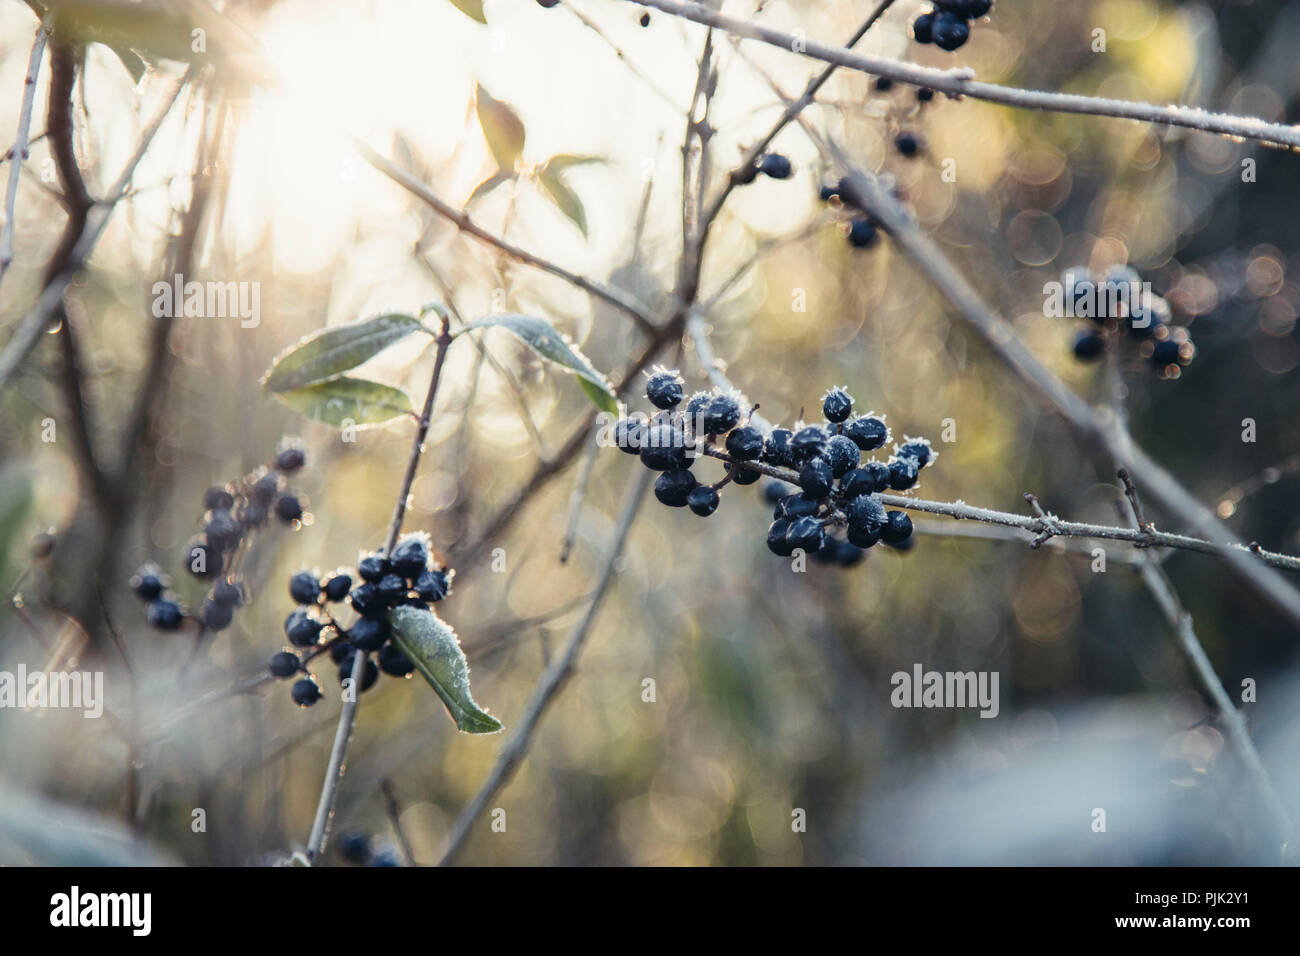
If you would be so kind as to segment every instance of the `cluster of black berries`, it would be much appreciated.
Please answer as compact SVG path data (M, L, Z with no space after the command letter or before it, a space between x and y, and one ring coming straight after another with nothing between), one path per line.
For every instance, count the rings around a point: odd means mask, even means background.
M204 494L204 530L186 544L185 567L197 579L213 582L206 598L195 618L203 631L220 632L232 623L235 608L245 603L245 588L234 568L245 543L275 515L284 524L297 528L303 516L303 502L297 495L286 490L286 477L299 471L307 461L304 449L293 439L283 441L269 469L264 467L226 485L209 488ZM139 569L129 582L133 592L147 603L147 622L155 628L170 631L180 628L188 615L179 602L167 593L168 581L156 564L149 563Z
M1110 346L1124 336L1137 343L1137 352L1161 378L1175 379L1195 355L1195 348L1186 329L1172 324L1172 312L1166 300L1151 293L1142 282L1139 275L1129 267L1116 266L1108 270L1099 279L1084 267L1066 270L1062 283L1065 311L1068 316L1086 319L1090 325L1076 333L1072 347L1074 356L1082 362L1098 361Z
M933 9L917 18L913 24L914 39L919 43L932 43L946 51L955 51L966 43L970 35L970 22L988 14L992 6L992 0L935 0Z
M308 649L302 654L284 649L273 656L268 667L275 678L286 678L305 673L292 687L292 698L301 706L310 706L321 698L321 690L306 665L326 651L337 666L340 683L352 675L355 654L377 652L377 660L366 659L359 689L365 692L378 680L380 671L394 677L407 677L416 666L390 638L386 614L392 607L413 606L427 611L428 605L442 600L450 592L454 571L438 564L431 555L426 534L413 532L400 539L389 556L378 550L361 556L354 573L361 581L354 586L353 572L342 568L324 576L305 570L291 576L288 592L298 606L285 620L284 629L291 646ZM358 615L349 628L342 627L327 606L346 600Z
M396 853L392 848L384 846L376 846L373 837L358 831L351 831L341 835L336 844L339 855L345 862L360 866L383 867L399 867L401 863Z
M697 393L683 406L682 380L676 372L658 369L651 374L645 394L659 412L644 421L630 415L616 425L615 441L624 452L638 455L645 466L662 473L655 483L656 498L669 507L689 507L696 515L710 516L719 505L719 489L728 483L751 485L764 473L784 480L768 484L765 492L776 507L766 544L777 555L790 556L797 549L823 560L847 566L859 561L866 549L881 541L898 547L909 539L913 528L909 517L901 511L885 511L879 492L910 489L916 484L920 470L937 457L926 439L907 439L888 461L863 460L863 453L877 451L890 441L890 432L883 418L873 413L853 417L853 399L842 387L831 388L823 398L824 424L798 423L794 429L775 427L766 434L748 420L735 396L724 392ZM726 476L714 485L701 484L690 471L700 453L725 460Z

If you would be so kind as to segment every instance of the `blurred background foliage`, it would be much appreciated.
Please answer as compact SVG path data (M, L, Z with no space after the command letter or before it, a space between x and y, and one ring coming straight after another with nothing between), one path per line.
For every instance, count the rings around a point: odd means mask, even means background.
M48 604L76 589L102 587L102 609L128 651L130 671L110 643L85 647L80 666L107 671L109 717L0 711L0 767L12 792L125 821L162 852L190 864L258 863L303 841L309 829L339 708L330 666L321 705L299 711L281 686L225 697L279 649L292 571L343 565L382 542L414 427L406 421L343 441L264 396L257 383L273 356L303 335L330 324L449 299L467 320L499 309L550 316L602 370L616 374L642 346L626 317L467 238L359 160L342 132L356 132L458 206L497 169L473 108L476 83L516 111L527 129L518 178L474 199L468 210L486 228L588 276L605 277L663 311L681 253L680 143L704 29L612 0L538 5L487 0L485 26L449 4L392 0L322 6L290 0L230 4L284 79L270 88L221 59L208 86L183 93L68 303L82 336L97 443L112 455L144 366L150 289L184 208L205 110L227 121L190 278L260 282L261 324L243 329L236 318L178 320L162 412L131 490L136 505L98 581L60 579L65 539L89 494L69 445L57 352L45 341L0 398L0 580L19 606L0 609L0 668L41 667L57 639L79 631ZM1122 548L1095 574L1088 554L951 536L929 519L908 553L876 548L861 567L794 572L762 546L768 514L757 487L727 489L712 519L646 504L576 677L552 708L519 775L494 804L508 811L505 834L481 820L463 858L468 863L1261 862L1271 851L1252 826L1253 799ZM1123 363L1133 432L1244 540L1295 553L1300 410L1295 157L1218 137L939 98L920 109L909 87L878 93L867 76L839 72L807 114L869 167L894 175L919 219L1043 361L1089 398L1101 398L1100 373L1070 356L1071 321L1043 316L1043 286L1068 266L1131 264L1171 302L1199 352L1178 381L1160 381L1136 358ZM709 313L714 351L767 419L790 423L839 383L903 434L931 436L942 453L918 493L1022 512L1026 490L1065 517L1116 524L1114 477L968 333L891 243L853 251L817 188L834 178L795 125L775 140L797 174L739 188L714 229L705 262L703 300L745 268ZM504 335L485 338L492 362L465 345L453 348L407 517L458 570L442 612L462 635L478 700L512 728L534 681L580 615L637 463L609 450L596 457L568 562L559 559L579 467L571 464L527 502L498 540L479 540L487 523L590 411L582 392ZM1300 4L1278 0L1207 2L1003 0L955 56L909 42L909 22L925 5L899 0L860 48L936 66L965 65L996 83L1210 107L1294 122ZM418 863L435 862L452 821L491 767L503 739L459 736L422 682L386 680L364 696L335 826L396 843L385 780ZM140 562L159 561L191 607L203 594L177 562L200 517L202 491L267 461L282 434L301 434L313 455L297 483L311 500L304 528L266 534L246 571L253 601L180 678L192 639L149 631L125 583ZM1293 632L1212 557L1175 553L1165 563L1231 696L1248 677L1261 688L1247 715L1292 808L1299 793ZM81 156L93 194L111 182L158 97L153 70L138 85L116 54L93 44L77 94ZM4 327L12 327L35 296L63 219L36 141L18 199L17 258L0 293ZM764 79L721 38L712 168L721 176L781 112ZM1000 671L1002 715L891 709L889 675L919 662L929 669ZM848 37L874 4L749 3L726 9L829 42ZM35 17L23 3L0 3L0 129L13 130ZM377 358L372 376L423 392L433 355L415 343ZM583 208L586 237L535 174L556 153L600 157L563 174ZM794 95L819 66L770 47L746 52ZM923 155L906 161L890 145L903 129L924 137ZM60 538L51 558L32 560L28 542L47 530ZM1108 840L1087 829L1095 806L1115 806ZM706 386L690 348L661 356ZM193 808L206 808L207 833L190 832ZM807 810L807 833L791 832L792 809ZM1091 52L1092 29L1107 30L1107 52ZM62 430L54 444L40 440L46 417ZM945 418L956 422L956 442L938 443ZM1256 182L1240 181L1244 158L1257 160ZM1242 443L1244 418L1256 420L1258 441ZM32 131L44 128L44 76Z

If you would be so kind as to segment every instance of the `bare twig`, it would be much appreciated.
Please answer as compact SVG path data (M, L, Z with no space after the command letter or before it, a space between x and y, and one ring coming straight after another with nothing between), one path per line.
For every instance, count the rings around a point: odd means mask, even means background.
M635 3L719 29L746 39L755 40L835 65L921 87L927 87L954 97L967 96L1017 108L1089 115L1176 126L1291 148L1300 147L1300 128L1272 123L1253 117L1243 117L1178 106L1167 106L1089 96L1019 89L974 80L970 70L942 70L924 67L889 58L865 56L725 15L696 3L679 3L674 0L630 0Z
M572 675L603 600L616 573L617 564L632 525L650 483L652 473L647 469L638 469L603 564L603 568L585 613L572 632L560 656L547 669L538 681L523 712L514 724L515 729L476 795L462 811L452 828L440 865L452 864L463 848L474 823L509 780L526 755L534 734L548 707Z
M476 224L463 210L457 210L435 195L425 184L359 139L354 139L355 148L370 165L421 200L441 216L456 225L460 230L516 260L549 273L606 302L628 315L643 331L654 332L655 326L649 310L622 291L587 278L521 248L495 235Z
M400 806L391 782L387 777L381 781L380 789L384 797L387 810L391 824L397 837L407 864L411 866L416 865L414 854L409 840L400 819Z
M351 674L353 693L343 702L328 766L307 848L308 859L315 865L324 846L337 797L344 762L354 727L364 669L369 656L367 652L358 652L354 656ZM444 314L437 342L437 352L430 383L395 504L384 553L392 553L401 530L412 486L430 425L435 400L451 338L448 319Z
M13 240L15 231L16 199L21 169L28 150L31 123L38 75L47 40L51 31L54 15L51 11L45 17L37 29L25 75L23 96L19 114L19 123L16 138L9 154L17 157L10 167L4 202L4 224L0 236L0 283L14 258Z

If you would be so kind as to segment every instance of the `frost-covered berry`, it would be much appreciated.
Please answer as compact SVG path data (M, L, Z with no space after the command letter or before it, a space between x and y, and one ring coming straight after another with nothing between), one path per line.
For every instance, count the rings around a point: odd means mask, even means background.
M740 419L741 411L739 404L732 395L718 395L711 400L704 410L703 415L703 427L706 434L715 435L724 434L736 426Z
M378 595L375 583L368 581L352 589L349 595L350 604L357 613L366 616L374 616L384 611L384 606Z
M879 498L874 495L862 495L851 500L846 507L845 512L849 529L863 531L881 527L887 519L885 510Z
M853 399L845 389L836 387L829 390L823 397L822 407L823 413L828 421L838 424L847 420L852 410Z
M792 549L800 549L807 553L814 553L822 548L825 538L825 525L823 521L810 517L798 518L791 523L787 532L787 542Z
M724 467L727 473L733 475L732 480L736 485L744 486L752 484L758 481L763 475L755 469L745 466L726 463Z
M616 424L614 436L617 447L624 452L630 454L639 454L646 427L644 423L633 419L623 419Z
M929 464L933 457L933 449L928 439L909 439L898 449L898 456L909 456L915 459L919 466L923 468Z
M889 438L889 429L883 420L874 416L862 416L848 423L844 429L844 434L849 438L863 451L871 451L882 447Z
M829 494L834 477L831 465L823 458L813 458L804 465L799 474L799 482L804 494L811 498L820 499Z
M406 581L398 573L391 573L386 575L374 584L379 601L387 607L391 607L407 595L408 587Z
M449 594L452 576L450 571L443 569L431 569L421 574L415 583L415 590L422 601L434 603L442 600Z
M687 503L687 497L698 483L693 474L688 471L673 471L663 473L656 480L654 487L654 493L657 499L663 504L670 507L685 507Z
M803 493L793 494L782 500L779 505L779 516L791 519L815 515L819 509L820 499Z
M791 437L790 444L794 463L803 463L819 456L824 452L828 436L820 426L812 425L800 429Z
M365 582L376 582L391 570L390 560L382 554L373 553L362 556L357 565L358 574Z
M711 400L713 396L707 392L701 391L693 394L687 402L684 411L687 418L693 421L702 415Z
M856 528L850 526L847 533L847 540L856 547L866 550L870 548L880 541L883 524L878 525L872 525Z
M687 496L687 505L694 514L703 517L709 516L717 509L720 499L718 492L712 487L705 485L697 485Z
M891 460L889 464L889 487L896 490L906 490L914 486L919 475L920 467L915 459L909 456L900 456Z
M764 438L757 428L751 425L746 425L732 430L727 437L725 445L728 454L737 459L746 461L758 459L764 448Z
M889 466L883 462L871 461L864 464L860 470L864 471L874 482L874 490L878 492L883 491L890 487L890 480L891 474Z
M859 463L861 454L857 445L850 439L843 435L835 435L827 442L824 457L830 465L834 477L839 478L856 468Z
M336 572L326 580L322 587L323 592L328 602L337 602L343 600L348 594L352 586L352 579L350 575L344 572Z
M671 424L664 423L652 426L648 430L640 452L641 463L652 470L663 471L681 470L689 467L691 462L687 452L685 435L679 427Z
M782 518L777 518L769 527L766 539L767 547L776 555L788 558L792 553L794 547L788 543L789 520Z
M886 544L895 545L899 544L906 540L912 535L913 529L912 521L908 515L901 511L894 510L889 512L885 523L881 529L881 538Z
M876 485L876 478L866 470L859 468L850 471L839 480L839 491L845 498L850 500L860 495L870 494L880 490Z
M774 429L765 441L761 459L765 463L780 467L790 467L794 462L794 452L792 444L792 432L788 429L779 427Z
M430 557L426 539L421 535L407 535L396 544L390 557L390 565L395 573L404 579L416 579L426 568Z
M657 371L649 379L646 386L646 395L650 402L659 409L666 410L674 408L682 401L683 395L682 380L676 372L664 371Z
M386 624L382 618L376 617L362 617L357 619L348 632L349 643L354 647L363 651L371 651L378 650L387 638L388 632Z

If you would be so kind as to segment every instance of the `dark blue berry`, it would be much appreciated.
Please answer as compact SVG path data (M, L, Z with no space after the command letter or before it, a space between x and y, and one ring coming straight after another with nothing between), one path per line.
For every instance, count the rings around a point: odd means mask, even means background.
M835 543L832 553L832 559L838 566L846 568L855 566L865 558L866 550L846 540L833 539Z
M852 440L843 435L835 435L828 441L824 455L831 467L834 477L839 478L856 468L860 460L860 450Z
M646 395L650 402L659 409L666 410L674 408L682 401L683 395L682 380L676 372L660 371L651 376L646 385Z
M378 649L388 637L386 622L380 617L359 617L348 631L348 640L354 647L364 651L373 651Z
M301 662L297 655L286 651L281 651L272 656L269 666L269 671L274 677L283 679L291 676L299 670Z
M815 515L819 509L820 499L803 493L789 495L779 504L780 516L790 519L795 519Z
M360 681L360 691L364 692L371 688L377 681L379 676L379 668L373 659L367 659L363 665L362 673ZM338 673L340 683L351 678L355 659L350 658L340 663Z
M764 450L764 438L757 428L751 425L747 425L732 430L728 435L725 444L728 454L737 459L747 461L758 459Z
M713 398L706 407L703 413L703 428L705 434L715 435L724 434L736 426L741 416L741 410L735 398L729 395L720 395Z
M292 445L279 451L275 457L273 467L278 471L285 474L291 474L297 471L305 464L306 458L304 449L297 445Z
M225 487L213 486L206 491L204 497L204 508L211 511L220 510L228 511L234 507L234 497Z
M1150 360L1151 366L1162 373L1171 366L1181 366L1181 351L1180 344L1171 340L1166 340L1155 343Z
M130 587L133 593L142 600L153 601L160 598L165 589L166 583L160 569L154 564L150 563L143 566L135 573L130 582Z
M347 639L332 641L329 651L330 658L336 665L346 659L350 659L355 652L353 645Z
M359 865L367 863L371 856L371 840L366 834L354 831L341 835L337 844L340 857L347 862Z
M819 188L819 197L823 202L827 202L838 196L838 192L837 188L833 186L824 185Z
M407 594L408 588L406 581L398 573L389 573L374 584L378 599L384 606L391 607Z
M288 615L285 621L284 630L291 644L298 646L311 646L317 642L322 626L321 622L314 619L301 609L296 609Z
M375 584L368 581L352 589L349 598L351 605L356 612L365 616L373 616L380 613L385 609L383 603L380 599Z
M916 42L924 44L932 42L932 27L935 13L931 12L920 15L913 23L913 32Z
M734 466L728 462L724 467L728 474L733 474L732 481L737 485L743 486L752 484L756 482L762 477L761 473L752 468L740 465Z
M936 8L966 19L975 19L983 16L988 13L992 5L992 0L934 0Z
M946 51L951 52L957 50L968 40L970 33L970 28L966 20L947 12L941 10L935 13L930 30L931 37L936 46Z
M225 552L231 550L238 545L243 533L242 527L227 510L216 510L209 513L209 517L206 523L204 534L209 546L219 552Z
M309 571L301 571L292 576L289 583L289 594L298 605L309 605L318 603L321 591L321 587L318 577Z
M375 853L368 866L375 867L401 867L401 861L392 849L386 848Z
M835 387L828 391L823 398L823 413L828 421L838 424L847 420L852 410L853 399L843 388Z
M303 678L294 683L291 693L292 699L301 707L310 707L321 698L321 692L318 686L312 678Z
M415 589L420 599L427 602L435 603L442 600L448 595L450 588L450 575L446 570L438 569L433 569L422 573L415 583Z
M912 535L913 527L910 517L904 512L895 510L888 512L887 520L881 529L881 538L886 544L895 545L902 543Z
M908 456L914 458L920 467L924 468L931 462L933 454L932 447L928 441L920 439L913 439L905 442L898 450L899 456Z
M342 572L337 572L325 581L322 590L328 602L337 602L344 599L350 591L352 584L352 579L349 574Z
M921 142L917 135L910 132L905 131L898 134L895 138L894 143L895 147L900 154L907 158L913 158L920 152L921 146Z
M269 514L266 506L259 502L251 500L241 501L237 511L237 519L244 529L259 527L267 521Z
M686 417L693 422L697 418L703 413L712 399L711 393L701 391L694 393L687 403L684 410Z
M167 631L179 629L184 620L184 614L180 606L174 601L167 599L159 599L148 605L146 619L149 625L158 629Z
M882 76L876 78L874 83L875 91L883 93L887 93L893 88L894 82L891 78Z
M274 512L281 521L289 525L302 519L303 512L302 504L296 496L289 494L284 494L277 499L274 506Z
M362 580L368 582L376 582L391 571L391 564L385 555L377 553L372 553L364 556L359 560L357 567L358 573Z
M851 221L848 234L848 242L855 248L866 248L870 246L876 241L878 234L876 227L870 220L859 216Z
M769 479L763 486L763 497L770 504L775 505L779 503L785 498L797 492L795 487L778 479Z
M860 470L866 473L874 485L873 490L877 492L884 491L889 487L890 477L890 468L884 462L871 461L862 465Z
M403 677L414 671L415 665L405 653L393 643L389 642L383 645L379 650L377 658L379 668L385 673L395 677Z
M703 517L711 515L718 507L720 496L714 488L706 485L698 485L687 495L687 505L694 514Z
M831 465L824 458L813 458L802 467L799 476L799 482L804 494L811 498L820 499L826 497L830 492L834 476Z
M845 508L848 528L852 530L864 531L881 527L887 519L885 510L879 498L874 495L861 495L852 499Z
M646 432L646 426L641 422L631 419L622 419L615 427L615 441L618 448L628 454L639 454L642 442Z
M778 518L769 526L766 542L769 549L778 556L787 557L792 554L793 548L789 543L788 538L789 522L783 518Z
M222 631L232 623L234 610L233 605L220 603L210 599L205 601L200 610L200 618L205 629L214 632Z
M272 473L268 473L261 476L254 484L252 490L252 499L265 508L269 508L277 495L280 485L280 479L278 475Z
M231 607L242 605L244 601L245 592L241 581L237 580L222 579L214 585L209 596L213 602Z
M803 463L821 455L825 448L828 436L820 426L813 425L802 428L791 438L790 443L794 463Z
M775 427L766 440L761 457L762 461L771 465L788 467L794 463L794 452L792 444L792 432L788 429Z
M1085 362L1097 361L1104 353L1106 344L1104 336L1095 330L1086 328L1081 330L1076 334L1072 348L1074 356L1079 360Z
M687 503L687 497L698 483L693 474L688 471L675 471L662 473L656 480L654 488L654 493L657 499L663 504L670 507L685 507Z
M653 470L662 471L670 471L688 468L691 462L687 453L685 436L681 429L669 424L657 424L648 429L640 454L642 464Z
M870 416L862 416L845 425L844 434L858 446L862 451L870 451L882 447L888 439L889 431L883 420Z
M759 164L759 171L771 178L781 180L789 178L792 173L792 164L788 158L780 154L766 154Z
M391 569L401 577L407 579L415 579L426 569L429 559L428 547L422 536L412 535L401 539L394 548L390 560Z
M862 549L869 549L880 541L883 524L856 528L850 526L847 533L847 540L856 547Z
M823 547L825 536L825 523L811 516L797 519L791 523L787 532L787 542L792 549L800 549L807 553L815 553Z
M915 459L909 456L900 456L891 460L889 464L889 487L895 490L907 490L916 484L920 467Z
M864 469L853 469L841 478L839 484L839 491L848 499L867 494L880 490L877 486L877 478Z
M917 90L917 100L922 103L931 102L936 92L932 89L923 87Z

